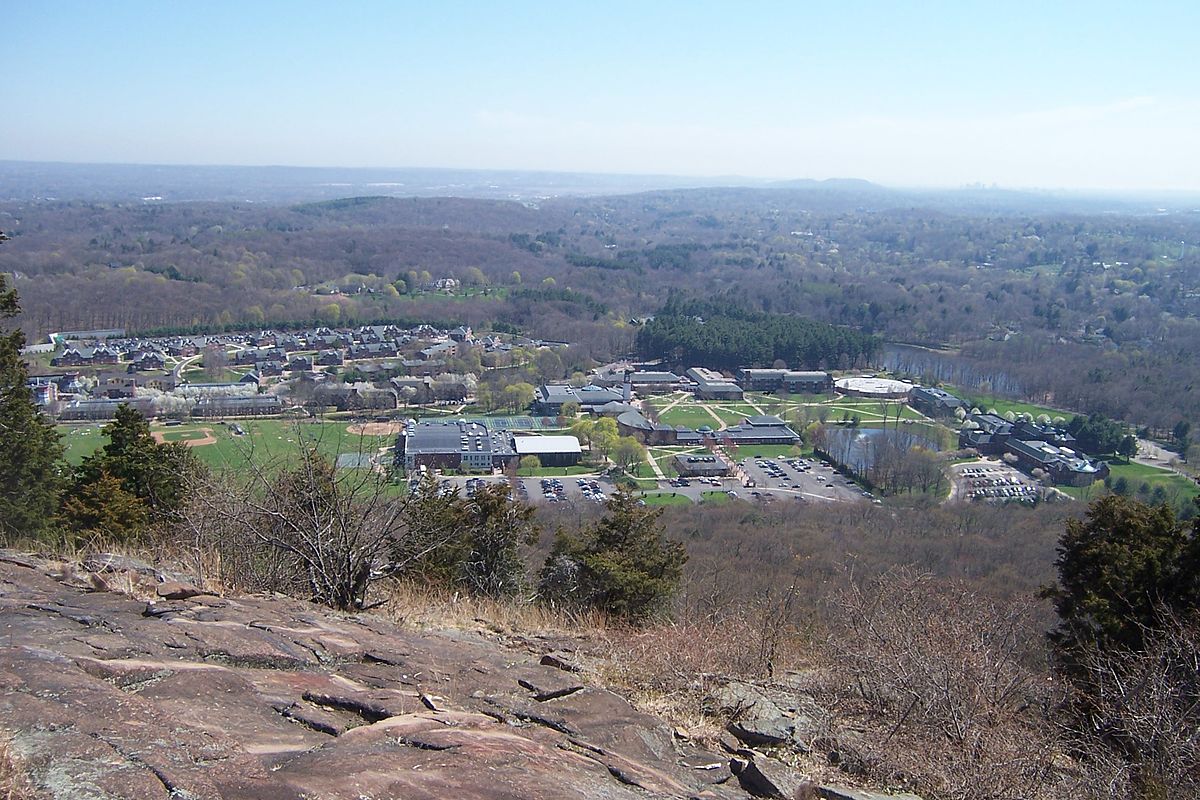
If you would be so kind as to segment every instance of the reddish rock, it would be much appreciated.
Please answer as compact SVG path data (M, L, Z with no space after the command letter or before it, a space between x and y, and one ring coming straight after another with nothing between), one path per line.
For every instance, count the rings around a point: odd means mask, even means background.
M178 581L168 580L157 584L156 591L157 596L169 600L183 600L207 594L209 593L194 586Z
M37 559L7 554L0 564L0 735L10 739L36 791L49 798L179 798L242 800L354 799L368 797L538 800L749 797L724 767L724 757L676 739L670 727L564 667L466 631L416 632L375 617L339 615L281 597L182 597L165 581L161 600L152 604L50 577ZM139 568L114 558L95 566Z

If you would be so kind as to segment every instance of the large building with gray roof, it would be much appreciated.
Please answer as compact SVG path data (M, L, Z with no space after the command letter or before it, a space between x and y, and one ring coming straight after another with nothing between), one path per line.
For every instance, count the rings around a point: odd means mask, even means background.
M481 422L464 420L440 420L436 421L410 421L396 441L396 465L408 471L422 467L451 471L484 472L512 467L524 456L535 456L543 466L569 466L578 463L582 453L578 439L572 436L554 436L516 435L505 429L492 430Z

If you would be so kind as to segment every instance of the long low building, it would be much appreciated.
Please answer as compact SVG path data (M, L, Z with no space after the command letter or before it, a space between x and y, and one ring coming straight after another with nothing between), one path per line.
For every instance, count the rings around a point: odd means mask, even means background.
M1055 483L1073 486L1089 486L1097 480L1103 480L1110 472L1107 462L1088 459L1072 449L1058 446L1042 441L1030 441L1018 439L1010 439L1007 444L1008 452L1015 456L1020 467L1031 472L1035 469L1042 469Z
M577 465L582 456L582 449L579 441L576 437L568 435L523 435L514 437L514 449L518 457L537 456L542 467L559 467Z
M507 430L492 430L480 422L443 420L415 422L410 420L396 442L396 465L408 471L421 467L453 471L476 472L515 467L521 457L535 455L543 466L570 466L579 462L582 452L578 439L573 436L515 435Z
M954 415L957 410L966 406L965 402L956 396L939 388L918 386L912 389L909 395L909 404L918 411L930 417L934 417Z
M722 429L715 434L718 438L728 441L735 445L765 444L778 445L795 445L801 441L801 437L787 425L785 421L775 416L755 416L746 418L742 423Z
M792 394L801 393L826 393L833 389L833 380L830 373L822 371L799 371L783 369L743 369L738 371L738 382L744 391L776 392L782 390Z
M629 398L624 391L616 390L590 385L579 388L564 384L549 384L540 386L535 390L534 409L539 414L553 416L560 414L564 405L574 402L582 411L590 412L612 402L627 402Z
M730 475L732 471L730 464L724 460L713 455L701 455L679 454L673 458L673 466L679 475L687 477L722 477Z
M736 383L717 372L706 368L698 367L693 367L686 370L686 375L695 383L694 394L697 399L706 400L743 400L743 390Z

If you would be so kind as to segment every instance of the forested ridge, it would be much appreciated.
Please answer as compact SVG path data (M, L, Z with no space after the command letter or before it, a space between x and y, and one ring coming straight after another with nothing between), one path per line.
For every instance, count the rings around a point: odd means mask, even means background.
M922 208L920 197L831 185L823 188L681 190L598 198L554 198L534 208L511 202L441 198L356 198L288 207L229 203L115 203L51 201L0 204L0 220L14 238L0 255L0 271L9 271L25 302L19 322L32 339L52 330L104 327L198 330L308 322L348 325L389 318L456 321L482 330L495 323L541 338L573 341L598 361L630 352L637 331L629 322L659 314L672 296L760 313L802 318L893 341L950 348L973 365L965 391L1001 391L1045 403L1167 429L1200 413L1200 320L1200 218L1193 212L1134 214L1125 205L1103 214L1098 201L1069 214L1062 203L1020 209L965 205L956 213L945 198ZM439 277L461 281L452 293L426 290ZM795 367L821 361L793 348ZM847 343L848 363L858 361Z

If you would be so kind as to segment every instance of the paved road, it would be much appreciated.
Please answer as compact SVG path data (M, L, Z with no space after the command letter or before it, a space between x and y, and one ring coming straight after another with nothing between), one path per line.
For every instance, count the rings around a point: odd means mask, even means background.
M1135 463L1158 468L1170 470L1191 479L1191 476L1171 464L1172 461L1178 461L1180 457L1177 453L1167 450L1153 441L1138 438L1138 455L1132 459Z

